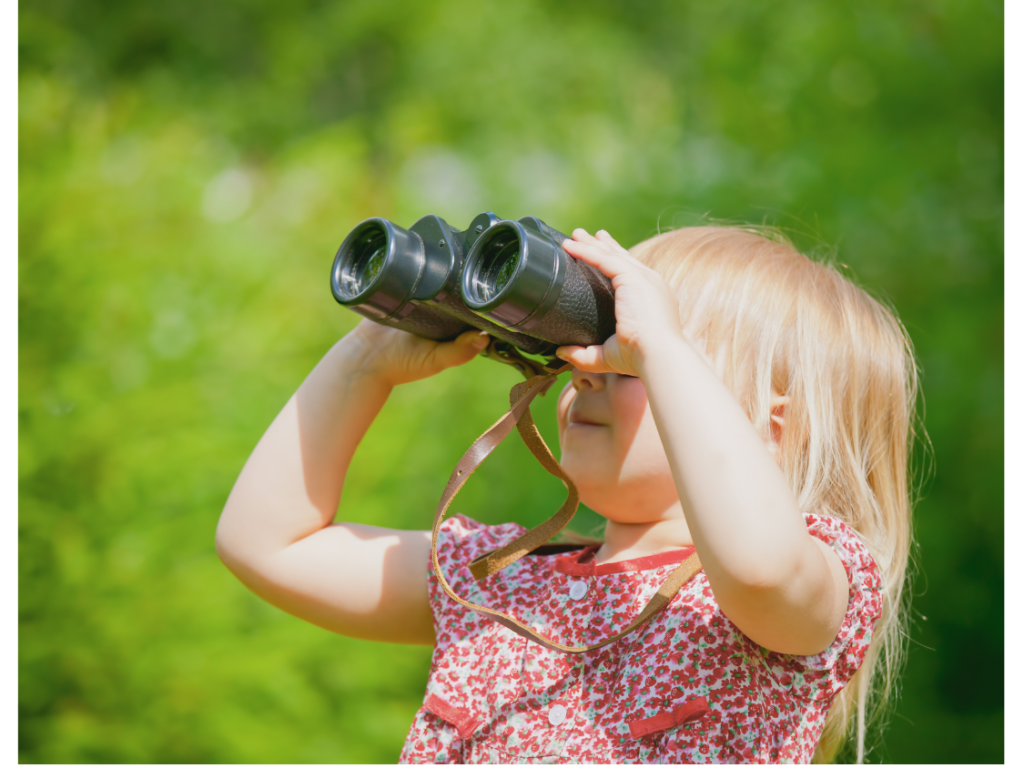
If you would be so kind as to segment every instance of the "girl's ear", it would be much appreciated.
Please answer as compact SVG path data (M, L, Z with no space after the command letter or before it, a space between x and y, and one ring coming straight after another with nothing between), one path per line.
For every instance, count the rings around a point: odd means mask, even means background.
M781 443L785 426L785 419L786 409L790 401L789 396L773 394L769 404L770 408L770 441L768 445L770 451L774 454L777 452L778 448Z

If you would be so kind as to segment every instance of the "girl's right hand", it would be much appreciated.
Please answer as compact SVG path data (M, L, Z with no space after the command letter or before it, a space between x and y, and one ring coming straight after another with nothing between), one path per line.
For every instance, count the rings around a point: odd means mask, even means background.
M449 368L467 363L486 347L490 340L486 331L468 330L450 342L438 342L368 320L364 318L349 335L360 351L359 370L389 386L395 386L429 377Z

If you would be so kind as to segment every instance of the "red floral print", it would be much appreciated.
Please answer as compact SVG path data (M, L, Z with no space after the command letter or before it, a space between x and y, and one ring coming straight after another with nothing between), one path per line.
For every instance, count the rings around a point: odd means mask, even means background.
M743 635L719 609L703 571L695 576L649 624L609 646L578 655L546 650L448 599L431 573L430 594L437 638L424 704L414 719L400 761L410 763L609 763L810 762L832 700L863 662L882 606L882 583L878 568L855 532L835 518L806 514L809 533L832 546L843 562L851 585L847 612L835 641L818 655L801 657L768 652ZM515 523L489 527L458 514L443 524L438 541L438 559L452 588L465 599L513 614L536 631L564 644L590 645L626 627L690 549L615 564L593 565L593 547L562 556L529 555L498 574L477 582L465 567L473 559L508 543L525 530Z

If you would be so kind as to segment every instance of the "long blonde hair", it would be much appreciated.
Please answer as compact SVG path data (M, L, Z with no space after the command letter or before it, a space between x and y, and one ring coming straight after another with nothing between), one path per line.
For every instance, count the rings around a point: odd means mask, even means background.
M865 663L832 704L814 758L816 762L830 762L845 742L856 713L857 761L863 762L867 712L879 713L893 691L905 647L905 587L912 541L909 467L917 400L917 371L909 338L893 312L829 265L808 259L776 231L756 227L699 226L663 233L633 247L632 255L660 273L679 295L683 327L706 342L708 355L726 360L725 382L744 407L757 431L767 440L771 430L770 403L773 389L789 396L777 458L801 510L834 516L858 530L884 576L885 604Z

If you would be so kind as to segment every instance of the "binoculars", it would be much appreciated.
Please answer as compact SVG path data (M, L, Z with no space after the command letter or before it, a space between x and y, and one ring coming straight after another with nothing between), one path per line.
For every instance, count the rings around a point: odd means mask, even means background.
M435 340L449 340L474 327L504 343L490 349L490 356L523 358L509 346L530 355L551 356L559 345L599 345L615 332L614 291L610 280L596 269L570 256L560 245L567 237L535 217L501 221L494 213L481 213L461 232L436 215L423 216L407 230L380 216L364 220L349 233L337 251L331 270L331 290L337 302L377 322Z

